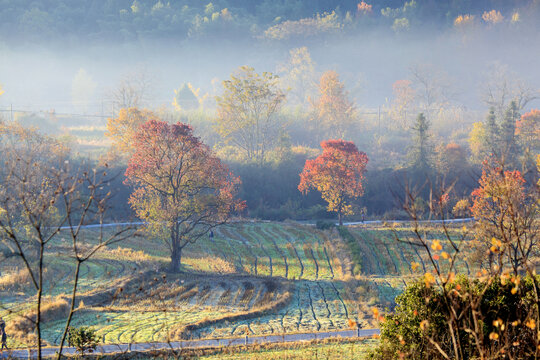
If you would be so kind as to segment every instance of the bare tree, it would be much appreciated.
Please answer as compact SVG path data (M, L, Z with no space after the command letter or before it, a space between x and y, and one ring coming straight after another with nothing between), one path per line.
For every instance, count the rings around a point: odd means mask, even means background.
M282 83L288 89L292 99L288 100L294 103L304 106L308 105L308 98L314 95L316 88L315 84L316 80L315 64L312 59L307 47L290 49L288 61L279 65L277 71L283 74Z
M532 86L522 79L514 72L510 70L508 66L495 61L489 67L484 76L481 87L482 99L487 105L495 108L498 117L502 118L511 101L516 101L519 110L524 109L527 104L540 97L540 91L531 87Z
M279 79L276 75L266 72L259 74L252 67L242 66L235 73L231 74L230 80L223 81L223 96L216 97L217 105L217 131L227 142L236 146L244 152L248 160L261 164L265 162L267 154L276 144L278 135L283 128L283 124L279 116L279 112L285 99L285 94L279 87Z
M410 69L412 87L415 89L416 99L420 108L431 121L434 113L448 104L454 96L452 92L452 83L447 73L442 70L438 69L432 64L415 64Z
M113 112L119 109L126 108L135 108L145 106L149 99L152 87L152 78L148 71L143 67L123 75L114 89L110 90L107 96L111 98L113 102Z
M74 170L70 162L68 149L61 143L53 139L40 135L35 131L12 124L1 124L0 129L0 150L4 156L0 168L0 238L7 256L18 258L20 267L28 273L31 285L36 290L35 303L35 316L26 317L34 326L37 338L37 358L42 359L42 304L46 284L54 281L54 272L45 271L51 259L47 253L53 241L62 232L68 232L72 245L72 252L70 256L75 262L75 271L71 299L71 305L60 347L60 357L68 328L72 319L77 292L80 266L102 248L115 242L122 240L129 230L128 228L110 231L105 235L101 227L96 239L86 241L81 231L86 224L96 222L102 225L107 208L107 199L110 195L105 187L108 180L106 171L91 170L87 165Z

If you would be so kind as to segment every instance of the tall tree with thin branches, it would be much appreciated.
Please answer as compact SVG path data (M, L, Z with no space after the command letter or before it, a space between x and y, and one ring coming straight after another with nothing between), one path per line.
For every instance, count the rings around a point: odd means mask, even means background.
M71 243L71 252L65 253L75 267L72 286L71 304L60 346L59 357L61 355L66 333L72 319L77 293L81 265L95 255L100 249L123 239L129 228L124 228L111 231L105 235L101 230L93 241L87 240L82 233L85 225L92 223L103 224L110 194L106 188L109 180L106 170L100 171L87 165L73 166L69 156L69 151L62 143L16 124L6 123L0 125L0 150L3 155L3 161L0 167L0 240L8 256L18 260L17 266L28 274L29 281L36 293L35 298L31 300L32 308L31 315L15 314L26 317L34 327L37 340L36 345L38 359L42 359L42 306L47 286L54 281L56 274L45 271L53 258L49 253L53 242L58 236L66 234ZM5 306L0 299L0 306Z
M247 160L261 164L265 162L268 152L276 145L279 133L283 131L279 116L279 112L285 99L285 94L279 87L279 77L269 72L256 73L253 67L241 66L237 72L231 75L230 79L223 82L224 91L221 96L216 97L217 105L217 128L219 133L227 142L236 146L244 153Z

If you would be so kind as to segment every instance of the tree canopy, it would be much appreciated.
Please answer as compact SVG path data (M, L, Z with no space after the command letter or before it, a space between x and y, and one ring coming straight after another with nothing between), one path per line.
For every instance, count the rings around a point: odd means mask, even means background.
M224 93L216 98L218 106L217 124L220 135L228 142L237 146L242 150L249 161L254 161L260 164L264 162L268 152L275 144L281 128L278 113L286 96L278 86L278 77L272 73L266 72L258 75L252 67L242 66L236 74L231 75L230 79L223 82Z
M315 159L306 161L304 168L300 176L300 181L298 188L301 192L306 193L312 188L316 189L321 193L324 200L328 202L328 211L333 211L338 213L339 222L342 226L342 216L353 214L353 209L349 201L363 195L363 183L368 157L364 152L360 152L354 143L340 139L338 140L329 140L321 142L321 146L323 150L322 154Z
M134 137L141 125L150 120L158 120L158 118L153 112L146 109L140 109L134 107L130 108L121 108L118 115L116 118L109 118L107 121L107 130L106 134L113 142L114 148L122 153L130 154L133 150Z
M235 210L242 210L244 203L236 199L237 188L240 182L214 154L210 149L194 136L191 126L181 123L171 124L153 119L143 124L136 133L134 140L135 151L131 157L126 172L127 182L135 187L129 201L139 218L147 223L147 230L165 241L171 253L171 270L175 272L180 271L182 249L190 243L195 242L216 226L226 222Z
M335 71L326 71L321 77L317 87L318 93L318 98L312 101L313 113L312 124L319 136L339 137L340 138L345 136L346 131L351 125L354 119L354 104L348 99L348 95L345 89L345 85L339 80L339 74Z

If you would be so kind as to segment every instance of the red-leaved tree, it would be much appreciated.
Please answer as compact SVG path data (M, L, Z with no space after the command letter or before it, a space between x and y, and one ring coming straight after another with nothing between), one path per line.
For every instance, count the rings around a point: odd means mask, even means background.
M322 198L328 202L328 211L338 212L339 224L342 225L342 216L354 214L349 200L362 196L364 191L362 183L368 159L367 155L363 152L360 152L354 143L339 139L337 140L329 140L321 142L323 153L315 159L306 161L304 168L300 176L301 180L298 188L301 192L306 193L312 188L316 189L322 194Z
M176 272L180 271L182 250L185 246L198 240L213 228L226 222L234 210L240 210L245 206L244 202L237 200L236 195L240 179L234 176L228 169L199 138L195 137L191 127L182 123L172 124L163 121L151 120L140 126L134 138L135 151L130 160L126 172L127 182L134 185L135 189L129 201L139 218L146 222L147 231L152 234L165 240L171 254L171 271Z

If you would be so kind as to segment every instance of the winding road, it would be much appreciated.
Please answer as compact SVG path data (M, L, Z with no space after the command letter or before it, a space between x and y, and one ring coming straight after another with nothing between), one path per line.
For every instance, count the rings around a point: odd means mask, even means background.
M365 338L380 334L380 329L361 329L357 330L349 330L326 332L318 332L276 335L213 339L194 340L188 341L152 343L120 344L98 346L96 353L101 354L126 353L132 351L144 351L168 349L185 349L208 348L223 347L250 344L281 343L305 341L318 340L332 338L352 338L356 337ZM11 359L34 359L38 357L35 349L24 350L11 350L0 353L0 358ZM55 347L42 348L42 357L50 357L55 356L59 348ZM63 354L75 355L75 348L69 347L63 348Z

